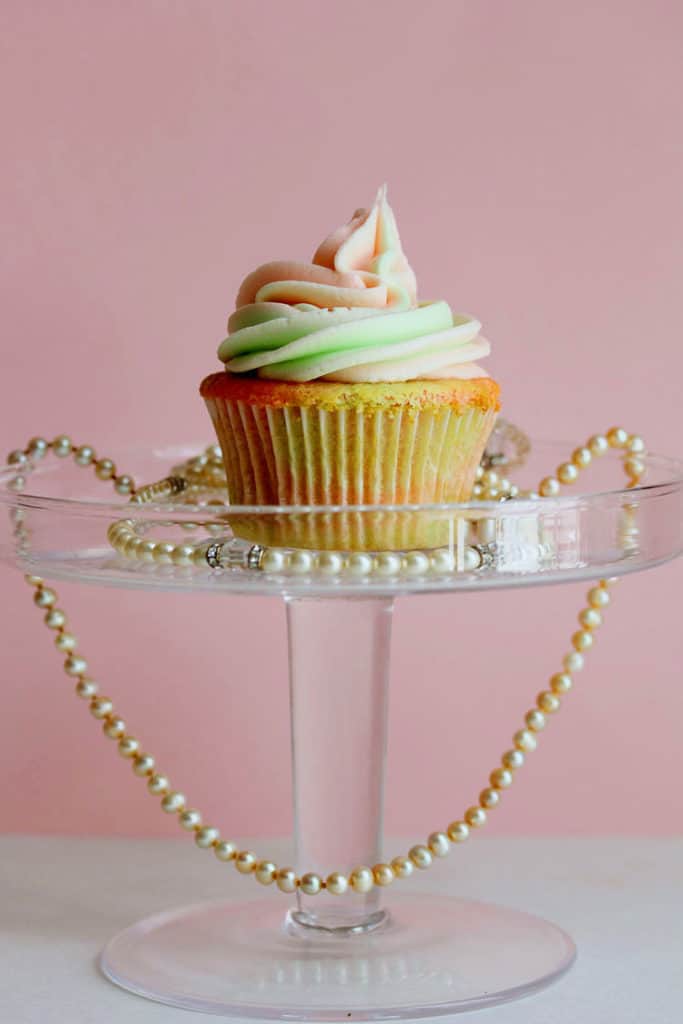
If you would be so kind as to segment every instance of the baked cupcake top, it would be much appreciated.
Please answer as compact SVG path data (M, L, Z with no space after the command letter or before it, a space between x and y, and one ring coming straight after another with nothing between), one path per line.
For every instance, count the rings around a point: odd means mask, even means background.
M228 337L220 344L217 355L231 374L247 374L284 382L331 381L357 383L478 378L489 376L474 361L489 354L490 344L480 335L481 323L466 314L453 314L446 301L418 302L416 279L402 248L396 222L383 185L370 209L358 209L349 221L326 238L317 249L311 263L283 260L267 262L249 274L240 285L235 310L228 322Z

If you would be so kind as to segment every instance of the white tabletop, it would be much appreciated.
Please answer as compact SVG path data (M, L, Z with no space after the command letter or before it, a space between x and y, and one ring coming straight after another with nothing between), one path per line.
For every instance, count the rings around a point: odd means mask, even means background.
M677 1024L683 1017L683 839L477 839L410 885L416 888L499 902L542 915L565 928L579 945L579 959L568 975L549 989L522 1001L454 1018L504 1024ZM0 1020L5 1024L119 1024L205 1024L211 1017L154 1004L116 988L98 974L94 958L109 937L141 917L172 906L231 895L243 899L248 883L184 841L5 837L0 840ZM281 860L287 849L285 842L258 842L255 847Z

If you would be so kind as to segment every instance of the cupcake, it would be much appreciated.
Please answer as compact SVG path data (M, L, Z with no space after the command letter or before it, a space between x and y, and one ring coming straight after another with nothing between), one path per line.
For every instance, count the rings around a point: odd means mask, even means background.
M226 369L203 380L201 388L223 452L230 504L255 506L343 506L343 512L230 516L235 534L259 543L328 549L385 550L444 544L448 523L435 512L419 516L388 510L361 511L348 506L429 505L468 500L478 466L499 407L499 387L477 363L491 349L474 317L453 313L446 301L418 302L415 276L402 249L395 219L382 187L371 209L361 209L319 246L311 262L275 261L264 264L244 278L218 354Z

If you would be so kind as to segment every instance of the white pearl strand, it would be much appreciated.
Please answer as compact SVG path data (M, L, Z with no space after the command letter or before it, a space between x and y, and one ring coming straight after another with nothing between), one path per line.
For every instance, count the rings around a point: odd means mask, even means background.
M116 714L112 699L99 695L99 686L88 674L88 662L77 652L78 640L67 628L66 614L57 606L57 594L40 576L26 575L25 580L34 590L34 604L45 612L45 626L55 631L55 647L66 655L64 672L75 681L75 694L87 702L92 716L102 722L103 734L116 741L119 754L131 762L133 772L146 780L147 790L160 800L162 811L176 815L181 828L193 833L197 847L212 850L219 861L232 862L240 873L253 875L261 885L275 884L282 892L315 895L325 890L337 896L350 890L361 894L410 876L415 869L424 870L449 853L451 845L462 843L487 821L487 813L499 804L503 791L510 787L527 754L536 749L538 733L546 727L548 717L560 710L562 699L572 688L572 675L584 667L584 652L592 646L596 629L602 624L602 615L610 600L609 588L614 581L602 580L587 592L587 606L578 614L580 629L571 636L571 648L562 660L562 670L550 676L548 687L538 694L534 706L524 716L524 726L513 735L513 746L502 754L500 765L489 774L488 785L480 792L478 800L444 830L431 833L424 844L415 845L404 855L395 857L388 863L357 867L347 875L336 870L324 878L313 872L296 873L293 868L279 866L222 838L217 828L204 825L200 811L188 808L185 794L173 789L167 776L158 769L153 755L142 751L139 741L128 733L125 721ZM645 468L641 457L646 449L641 438L614 427L604 435L593 435L585 445L575 450L568 462L559 465L555 476L546 477L539 485L539 496L555 496L562 484L572 483L593 458L612 448L624 450L624 466L631 488L636 486ZM71 451L82 452L86 445L76 449L64 434L50 444L34 439L24 451L12 452L7 462L21 469L30 468L29 458L41 458L50 446L59 457ZM485 470L480 476L481 489L495 489L498 483ZM135 491L131 480L129 493Z
M467 536L472 530L477 534L479 544L463 544L461 558L457 546L423 550L372 552L322 551L254 546L255 561L231 563L277 575L301 576L315 574L327 577L345 576L360 579L371 577L388 579L403 576L413 577L446 575L456 571L474 572L490 562L488 542L495 533L495 520L480 519L476 522L463 519L460 524ZM216 545L215 538L225 531L225 522L217 521L167 523L192 531L203 527L214 539L190 543L186 541L154 540L146 536L150 525L127 517L111 524L106 535L114 550L128 560L186 567L216 568L223 563L211 559L211 547L224 548L224 544ZM138 504L163 500L184 491L183 498L210 510L228 509L227 503L218 499L198 500L195 495L209 489L226 487L219 446L210 445L203 454L173 468L173 476L131 492L131 503ZM516 497L539 497L536 492L522 491L492 467L479 466L477 470L472 497L479 500L501 502ZM514 435L519 455L528 449L528 443L519 430L508 423L506 430ZM242 551L243 558L247 561L248 551Z
M251 567L270 574L296 576L315 574L327 577L345 576L360 579L371 577L387 579L402 576L445 575L457 570L474 572L484 564L483 548L476 545L465 545L462 562L458 563L457 550L446 547L426 551L418 550L376 552L314 551L302 549L290 549L253 545L251 550L258 552L257 562ZM144 537L146 526L130 518L115 521L108 529L107 537L114 550L124 558L135 561L179 566L218 567L209 560L214 540L204 540L193 543L151 539ZM215 523L189 523L192 529L202 527L214 535L223 532L225 525ZM249 550L245 548L241 553L240 567L244 569Z

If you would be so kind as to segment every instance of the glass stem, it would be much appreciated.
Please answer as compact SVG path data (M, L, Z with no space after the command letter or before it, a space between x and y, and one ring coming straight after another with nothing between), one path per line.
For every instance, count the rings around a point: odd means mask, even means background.
M314 871L324 879L335 870L347 875L358 866L372 867L382 859L383 798L386 749L390 642L393 601L389 598L290 598L287 602L295 835L297 871ZM362 933L380 925L386 916L380 907L380 890L376 887L364 896L351 892L338 896L325 892L313 897L298 891L298 908L289 915L297 927Z

